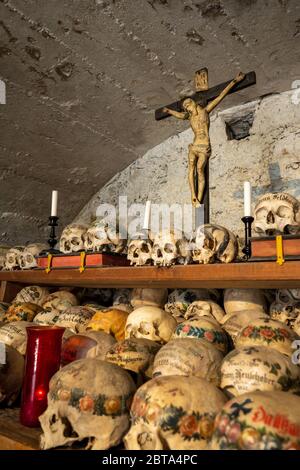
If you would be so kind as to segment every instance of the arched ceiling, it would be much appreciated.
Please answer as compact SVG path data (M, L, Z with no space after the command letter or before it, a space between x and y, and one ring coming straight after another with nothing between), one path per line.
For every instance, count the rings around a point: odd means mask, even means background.
M202 66L208 66L211 86L230 79L240 70L245 71L256 70L258 84L226 99L226 106L243 102L264 94L290 89L293 81L300 78L299 52L300 26L300 0L25 0L0 0L0 78L7 83L7 105L0 105L0 179L0 236L3 243L34 241L44 236L44 230L49 211L51 188L60 190L59 207L62 225L70 222L98 189L117 173L148 150L179 130L183 130L185 125L170 119L159 122L154 121L154 109L170 102L188 92L193 85L193 73Z

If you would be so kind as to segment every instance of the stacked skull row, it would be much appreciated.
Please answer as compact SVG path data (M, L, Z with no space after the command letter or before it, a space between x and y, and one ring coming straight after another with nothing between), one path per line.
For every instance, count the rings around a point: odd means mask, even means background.
M10 306L2 304L0 339L5 344L9 363L0 367L0 400L10 404L14 402L20 390L27 337L25 327L31 323L65 326L62 348L61 368L51 379L48 397L48 408L40 418L42 429L41 447L45 449L81 442L90 449L107 449L123 441L128 449L158 450L225 449L300 449L300 343L300 289L283 289L276 291L265 291L252 289L227 289L223 292L212 289L176 289L169 292L165 289L87 289L61 290L51 293L46 287L30 286L21 290Z

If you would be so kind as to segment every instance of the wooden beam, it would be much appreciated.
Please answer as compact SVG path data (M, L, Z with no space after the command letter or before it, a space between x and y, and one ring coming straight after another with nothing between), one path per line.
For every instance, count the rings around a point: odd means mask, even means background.
M32 284L54 286L110 287L137 287L202 288L300 288L300 261L287 261L281 266L273 262L247 262L224 264L174 266L167 268L160 268L152 266L132 267L114 267L88 268L81 274L78 269L64 269L54 270L47 274L42 270L14 271L10 272L0 271L0 281L16 282L25 285Z
M203 99L209 102L216 98L220 93L231 81L231 80L228 81L210 88L205 91L200 91L195 93L191 96L188 96L197 102ZM252 85L256 84L256 74L253 70L245 75L244 80L236 84L229 92L229 94L242 90ZM160 108L155 111L155 120L161 120L170 117L170 115L164 112L162 108L166 107L179 112L182 111L182 103L186 97L185 98L167 105Z

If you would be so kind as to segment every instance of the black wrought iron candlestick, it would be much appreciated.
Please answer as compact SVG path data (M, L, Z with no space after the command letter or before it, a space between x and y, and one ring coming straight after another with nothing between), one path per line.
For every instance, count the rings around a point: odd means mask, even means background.
M40 254L57 254L61 252L53 247L57 246L56 245L58 241L56 237L56 233L55 229L58 225L58 217L56 216L50 216L48 225L50 228L50 233L49 237L48 242L50 249L45 250Z
M255 219L251 216L246 216L241 219L243 222L245 226L245 245L242 251L244 253L246 261L247 260L251 257L251 239L250 241L251 235L251 227L254 220Z

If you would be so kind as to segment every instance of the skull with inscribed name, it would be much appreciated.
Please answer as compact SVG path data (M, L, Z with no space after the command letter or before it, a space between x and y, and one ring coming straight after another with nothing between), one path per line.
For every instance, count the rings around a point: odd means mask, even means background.
M228 401L216 418L215 422L214 431L209 446L209 450L300 450L300 397L288 392L276 391L256 391L237 396Z
M288 234L296 234L300 233L300 202L288 193L269 193L260 197L257 202L254 211L254 219L253 230L260 236L270 236L283 233Z
M153 377L171 375L176 375L193 376L203 378L217 386L220 384L220 375L221 363L223 359L223 354L207 341L199 339L195 341L193 338L179 338L171 340L159 350L154 359L153 372Z
M148 306L143 306L130 313L127 319L125 330L125 339L134 338L143 338L163 344L168 342L177 324L176 320L168 313L158 307Z
M129 338L114 345L107 351L105 359L109 362L116 364L127 370L129 370L138 374L142 374L144 377L151 378L154 358L160 347L160 345L150 340L139 338Z
M286 391L300 392L300 369L297 365L292 363L291 359L287 356L272 348L264 346L249 346L231 351L223 360L221 368L221 388L225 393L231 397L258 390L265 391L279 390Z
M206 449L207 441L213 433L215 417L227 400L222 392L212 384L203 379L197 377L171 376L164 376L152 379L140 387L135 394L131 409L131 417L132 425L124 440L126 448L130 450L191 450Z
M28 303L28 302L36 304L42 306L45 301L45 300L49 294L49 289L45 287L36 286L32 285L34 286L28 286L20 290L20 292L18 293L13 301L13 303Z
M48 396L48 406L45 412L39 418L43 432L41 439L41 449L48 449L59 446L68 445L85 440L87 449L96 450L104 450L119 444L123 436L129 428L129 414L130 406L135 389L134 381L125 370L118 366L98 359L87 358L78 360L67 365L61 369L51 378Z

